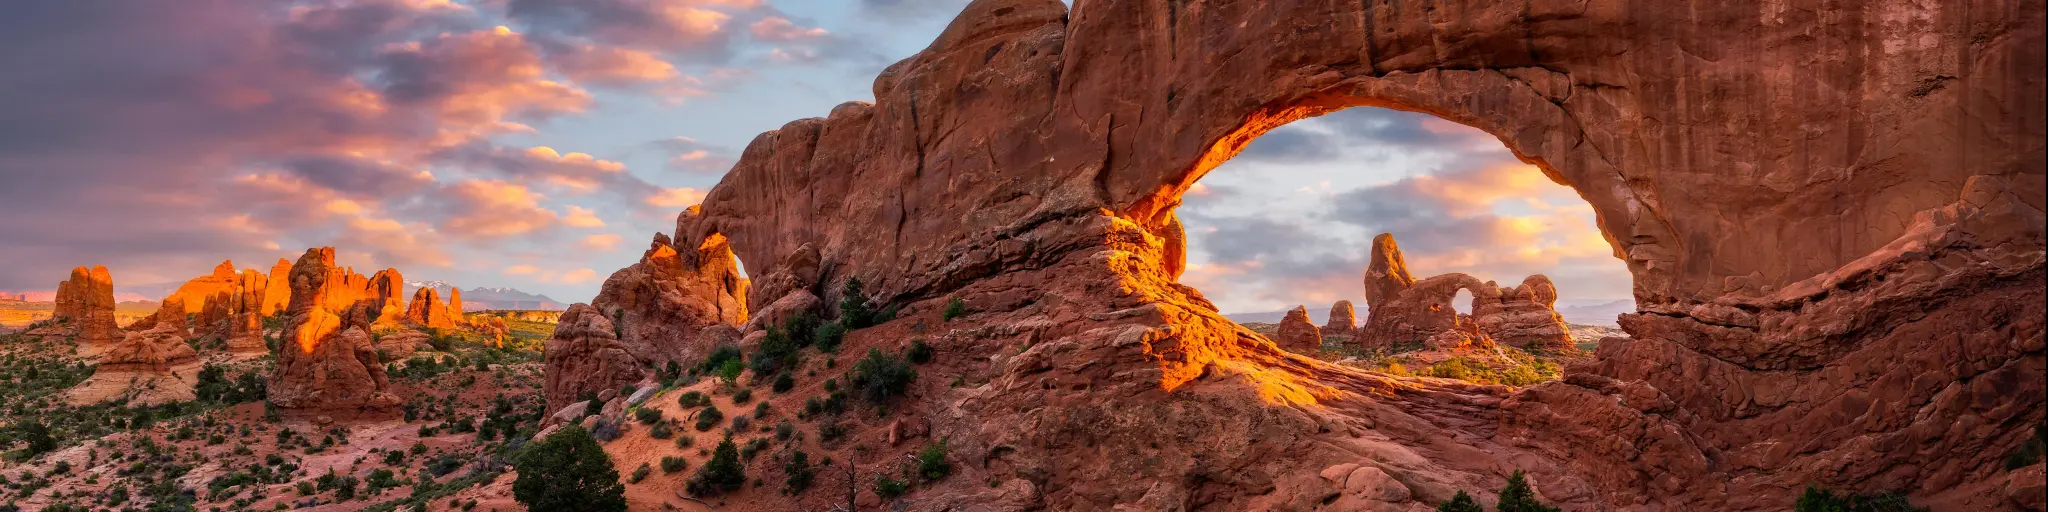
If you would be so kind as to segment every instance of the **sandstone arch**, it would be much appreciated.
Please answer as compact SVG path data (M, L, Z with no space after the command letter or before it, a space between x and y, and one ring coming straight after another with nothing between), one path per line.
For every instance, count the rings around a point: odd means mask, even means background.
M1416 500L1441 500L1452 488L1497 488L1503 460L1530 470L1547 498L1583 508L1759 509L1784 506L1804 483L1908 493L1973 506L2016 506L1972 492L2001 484L1992 461L2043 417L2043 300L2044 14L2019 2L1861 2L1811 6L1769 2L1557 2L1081 0L1071 13L1056 0L976 0L925 51L888 68L875 81L875 104L852 103L758 136L700 209L677 219L677 246L694 246L719 233L743 261L776 262L808 245L818 253L818 273L802 287L860 277L882 301L902 303L972 295L980 324L1027 339L1030 349L997 365L986 386L918 406L935 431L982 458L988 480L1025 480L1051 508L1298 508L1369 498L1333 491L1315 472L1367 465L1395 476ZM1514 391L1377 377L1287 355L1219 316L1199 292L1177 284L1186 242L1171 210L1187 187L1266 128L1351 105L1417 110L1483 129L1595 206L1602 230L1631 267L1642 312L1623 319L1635 339L1615 343L1562 382ZM976 501L971 486L926 492L941 500ZM959 342L966 351L1005 348L999 340Z

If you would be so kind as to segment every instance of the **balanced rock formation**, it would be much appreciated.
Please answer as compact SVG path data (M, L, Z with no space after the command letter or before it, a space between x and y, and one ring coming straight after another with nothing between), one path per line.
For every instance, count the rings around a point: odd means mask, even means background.
M1288 311L1277 327L1277 332L1274 341L1283 349L1300 352L1313 352L1322 348L1322 333L1310 320L1305 306L1298 306Z
M77 267L72 270L69 279L60 282L54 301L54 310L52 318L65 323L68 329L84 347L105 346L121 338L115 315L116 304L113 294L113 286L110 274L104 266L96 266L91 268Z
M261 310L263 316L267 318L283 313L289 305L290 293L289 273L291 268L291 262L281 257L270 271L267 278L267 287L263 295Z
M616 330L608 339L591 333L598 321L586 318L571 319L577 307L565 312L546 348L547 396L551 410L574 400L583 393L618 387L669 363L691 364L709 352L716 341L699 336L710 325L738 326L748 321L744 278L740 277L737 260L721 237L677 248L666 235L657 234L640 262L611 274L582 317L601 316L606 326ZM634 371L620 366L611 348L622 350L637 363ZM578 372L572 368L604 368L603 372Z
M373 320L384 306L383 301L369 293L366 277L334 265L334 249L328 247L311 249L298 259L290 273L291 295L283 346L279 347L277 365L268 382L268 397L279 407L291 409L350 410L387 408L399 404L399 399L388 392L388 382L370 332Z
M1357 332L1357 320L1353 304L1348 300L1339 300L1332 305L1326 323L1322 328L1322 334L1329 336L1343 336L1348 337L1355 336Z
M432 287L422 287L416 291L411 300L406 306L403 319L410 324L423 327L436 328L452 328L456 326L455 319L447 304L440 301L437 291Z
M757 136L700 207L679 219L673 244L681 252L726 244L743 261L772 265L808 243L820 253L821 283L859 276L876 302L933 311L951 296L974 296L977 313L947 329L980 334L931 340L942 353L1007 355L958 370L974 389L925 379L892 411L976 459L975 476L934 482L915 491L919 509L968 508L1015 496L1015 510L1312 510L1340 500L1344 509L1426 510L1464 489L1489 502L1510 467L1526 470L1537 494L1570 510L1786 510L1806 484L1855 491L1893 491L1955 511L2022 508L1986 486L2004 481L2002 461L2048 413L2044 355L2044 168L2048 168L2047 12L2008 2L1679 3L1657 0L1488 2L1258 2L1096 1L976 0L921 52L883 70L874 82L874 104L849 103ZM1633 278L1638 307L1590 363L1572 366L1561 380L1521 389L1377 375L1290 354L1222 317L1198 292L1176 281L1186 268L1186 237L1173 210L1194 183L1268 129L1355 105L1424 112L1492 134L1522 161L1583 197ZM550 410L560 410L554 380L586 380L550 356ZM681 295L719 298L720 283L677 280ZM1368 286L1368 324L1394 294Z

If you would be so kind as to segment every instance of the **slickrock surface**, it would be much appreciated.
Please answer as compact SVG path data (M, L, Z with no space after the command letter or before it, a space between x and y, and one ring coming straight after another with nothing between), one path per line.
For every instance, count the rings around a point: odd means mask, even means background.
M1511 469L1527 470L1539 496L1575 510L1785 510L1806 484L1865 491L1897 490L1963 510L2016 509L1999 462L2044 418L2044 169L2048 169L2043 11L2014 2L1848 2L1791 7L1765 2L1450 3L1416 0L1338 3L1123 1L976 0L925 51L885 69L874 82L875 104L850 103L758 136L702 206L678 218L675 241L687 271L732 254L770 268L807 245L818 252L818 277L773 286L819 290L858 276L877 302L934 312L953 296L975 304L976 314L931 337L943 366L974 386L923 385L898 412L970 458L952 478L917 490L920 508L1175 509L1424 509L1464 488L1488 503ZM1174 282L1185 267L1185 237L1172 210L1194 182L1269 128L1344 107L1371 105L1424 112L1483 130L1592 205L1603 233L1632 271L1640 312L1622 318L1630 338L1603 341L1595 362L1570 368L1564 380L1521 389L1372 374L1291 355L1222 317L1197 291ZM668 243L659 239L642 264L615 275L595 307L549 343L550 408L581 390L634 377L647 330L683 335L747 303L735 279L643 279ZM1384 302L1407 294L1479 287L1455 278L1416 281L1387 257L1367 278L1369 334ZM612 313L625 314L623 347L603 343ZM902 337L927 314L877 328Z
M268 382L269 399L280 408L342 411L387 408L398 404L398 399L387 391L388 383L369 331L373 319L383 306L383 301L369 292L367 279L351 270L334 266L334 248L309 249L294 265L289 275L292 299L276 368Z

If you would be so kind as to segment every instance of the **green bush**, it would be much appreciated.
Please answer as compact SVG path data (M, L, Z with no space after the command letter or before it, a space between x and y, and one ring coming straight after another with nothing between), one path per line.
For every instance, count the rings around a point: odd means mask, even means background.
M686 488L691 494L702 497L715 496L741 488L746 481L744 468L739 459L738 448L728 434L715 449L712 458L686 483Z
M740 388L742 389L735 390L732 398L732 402L737 405L746 403L751 400L751 388Z
M664 456L661 460L661 469L666 474L672 474L681 471L687 467L687 459L675 456Z
M632 472L629 477L628 483L639 483L652 473L652 468L650 464L644 462Z
M867 357L855 364L848 378L850 384L861 397L875 404L883 404L896 397L905 394L910 384L915 381L917 374L910 364L900 357L886 354L876 349L870 349Z
M794 377L789 373L785 372L777 376L773 381L771 386L771 390L776 393L783 393L793 389L794 383Z
M716 426L723 420L723 413L715 407L708 407L698 413L695 425L696 430L700 431L708 431Z
M932 360L934 353L933 347L927 343L923 338L917 338L912 340L911 344L905 351L905 356L912 364L925 364Z
M863 283L857 278L849 278L842 286L842 299L839 305L840 323L850 329L857 329L864 328L874 325L875 314L864 291Z
M808 459L808 454L800 450L795 450L784 464L785 478L785 484L782 490L783 494L792 496L800 494L809 488L814 478L814 470Z
M938 481L951 474L952 468L951 464L946 460L948 453L947 443L944 439L926 445L918 454L919 467L918 472L926 481Z
M874 486L874 490L876 494L885 500L892 500L903 495L907 492L909 486L909 482L904 480L898 480L885 476L878 476Z
M626 511L623 485L609 458L591 435L578 426L570 425L549 437L529 444L518 452L514 462L518 475L513 488L515 499L532 510L567 510Z
M1905 496L1896 493L1860 494L1851 492L1838 494L1832 490L1808 486L1795 504L1795 512L1914 512L1928 510L1910 504Z
M1484 510L1473 497L1460 489L1451 499L1440 504L1437 508L1437 512L1484 512Z
M710 405L710 399L702 393L698 391L688 391L690 392L681 393L678 398L678 404L684 408L692 408L702 406Z
M719 344L713 348L706 358L697 368L698 373L715 374L725 365L731 362L741 360L742 356L741 349L735 344Z
M661 410L649 407L636 408L634 412L636 420L643 424L651 425L661 421L664 415Z
M836 353L848 330L845 325L838 323L828 323L817 328L813 336L812 345L822 352L831 353Z
M795 367L800 361L800 345L782 326L771 326L753 354L748 360L748 366L758 378L783 373L785 369Z
M968 313L966 305L962 299L955 297L950 300L942 312L942 319L949 322L954 319L964 316Z
M737 359L731 359L719 366L716 375L727 382L729 384L736 383L737 379L745 369L741 360Z

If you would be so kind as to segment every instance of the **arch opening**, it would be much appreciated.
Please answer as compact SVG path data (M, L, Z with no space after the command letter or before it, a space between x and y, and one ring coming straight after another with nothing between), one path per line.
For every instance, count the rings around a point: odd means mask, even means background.
M1599 226L1592 206L1579 194L1484 131L1426 113L1375 107L1333 108L1298 107L1249 121L1239 134L1256 132L1257 138L1217 143L1224 160L1205 160L1163 218L1185 230L1185 256L1178 281L1201 291L1222 313L1292 351L1380 371L1411 371L1517 385L1555 378L1566 359L1586 358L1597 341L1582 333L1614 328L1619 313L1634 311L1633 276Z

